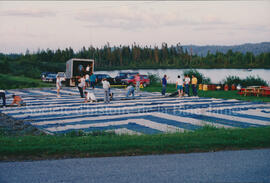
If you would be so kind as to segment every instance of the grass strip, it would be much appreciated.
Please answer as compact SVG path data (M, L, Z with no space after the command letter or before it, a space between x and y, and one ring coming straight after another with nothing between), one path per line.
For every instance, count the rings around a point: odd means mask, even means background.
M39 79L35 79L22 76L14 76L6 74L0 74L0 80L1 80L0 84L0 88L3 89L14 89L27 88L44 87L48 87L55 86L55 83L54 85L50 83L45 83L43 82Z
M225 91L221 90L217 91L206 91L198 90L198 96L201 97L213 98L230 99L236 99L245 101L262 102L270 102L270 97L265 97L261 96L257 97L258 96L247 96L239 95L237 92L239 91ZM154 92L161 92L162 88L163 87L159 84L153 84L142 89L143 91ZM168 93L172 93L177 91L176 90L175 84L168 84L166 92ZM190 88L190 93L192 96L192 91Z
M241 129L219 129L212 127L205 127L194 132L190 132L167 134L145 135L117 135L113 134L93 136L94 135L74 136L65 135L55 136L24 136L18 137L4 136L0 136L0 161L25 160L50 159L80 157L94 157L117 156L122 156L154 154L180 153L199 152L239 149L268 148L270 147L270 127L265 127Z

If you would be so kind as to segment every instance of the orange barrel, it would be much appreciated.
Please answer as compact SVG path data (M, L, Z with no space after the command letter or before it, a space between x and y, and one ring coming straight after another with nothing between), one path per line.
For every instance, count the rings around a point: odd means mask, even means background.
M226 84L224 87L224 91L228 91L229 90L229 86Z
M231 90L236 90L236 86L234 84L232 85L231 86Z
M204 84L203 87L203 91L207 91L208 89L208 85Z
M199 90L203 90L203 84L199 84Z

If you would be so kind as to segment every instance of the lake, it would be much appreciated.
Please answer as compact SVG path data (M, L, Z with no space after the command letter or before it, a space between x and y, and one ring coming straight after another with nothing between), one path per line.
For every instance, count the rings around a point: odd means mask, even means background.
M196 69L197 71L201 73L205 76L210 78L212 83L219 83L223 80L228 76L237 76L241 78L242 79L246 78L248 76L258 76L263 79L267 81L269 85L270 83L270 69L252 69L252 71L248 71L247 69ZM165 74L169 77L168 82L170 83L174 83L179 74L182 78L183 76L183 72L189 69L141 69L137 70L135 69L133 70L120 70L123 72L130 71L136 71L140 73L141 74L150 74L148 73L160 75L158 76L162 77ZM114 77L118 74L119 70L114 70L116 71L97 71L94 73L99 74L103 73L108 74L112 77Z

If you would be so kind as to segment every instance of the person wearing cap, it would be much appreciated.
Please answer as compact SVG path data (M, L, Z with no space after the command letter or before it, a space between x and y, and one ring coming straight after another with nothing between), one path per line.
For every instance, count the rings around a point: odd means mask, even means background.
M2 97L3 105L2 103L3 107L6 107L6 102L5 91L1 89L0 90L0 100Z
M58 99L60 96L61 82L60 76L58 74L57 77L56 81L57 95Z
M104 101L105 103L109 103L110 101L109 95L110 91L110 84L105 77L104 79L103 77L102 83L104 91Z

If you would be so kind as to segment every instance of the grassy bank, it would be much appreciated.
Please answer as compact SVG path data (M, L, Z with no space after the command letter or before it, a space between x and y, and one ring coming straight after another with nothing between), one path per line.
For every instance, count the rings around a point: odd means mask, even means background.
M0 88L3 89L13 89L26 88L43 87L47 87L54 86L54 85L47 83L42 82L40 79L34 79L26 77L20 76L14 76L6 74L0 74Z
M125 135L121 135L121 136L110 133L96 136L92 135L82 136L26 136L18 137L0 136L0 160L16 160L39 159L77 157L94 157L109 156L132 155L157 154L174 153L202 152L224 150L262 148L270 148L270 127L266 127L243 129L218 129L211 127L204 127L203 129L192 132L152 135L135 135L131 136Z
M270 97L264 97L248 96L244 96L237 94L237 91L206 91L198 90L198 96L201 97L219 98L226 99L235 99L247 101L262 102L270 102ZM154 92L161 92L162 87L158 84L154 84L156 85L151 85L147 87L142 89L143 91ZM166 92L168 93L172 93L176 91L176 89L175 84L168 84ZM192 94L191 88L190 90L190 94Z

